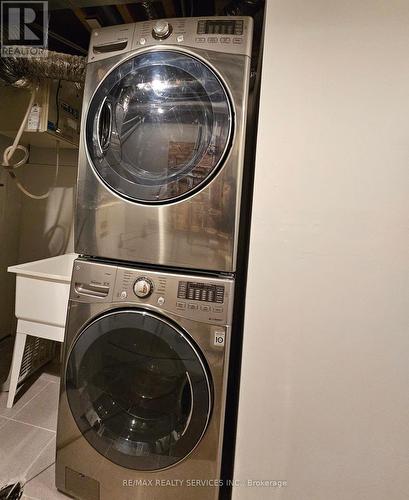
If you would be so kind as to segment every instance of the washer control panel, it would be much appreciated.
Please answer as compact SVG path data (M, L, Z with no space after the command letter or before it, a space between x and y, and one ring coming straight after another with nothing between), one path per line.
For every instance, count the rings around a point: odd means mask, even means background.
M154 25L152 29L152 36L156 39L164 39L169 37L172 32L173 29L171 24L165 20L164 19L162 20L158 20Z
M227 325L231 324L233 302L234 280L230 278L217 278L157 272L97 262L93 262L79 258L74 263L70 299L81 302L94 303L102 302L116 304L148 306L159 311L172 313L178 316L214 325Z
M178 287L178 292L177 296L179 299L190 300L214 303L214 302L223 304L224 300L224 285L218 285L199 282L180 281Z
M181 316L190 318L194 320L226 325L231 314L231 297L233 297L233 280L215 279L204 277L183 277L173 274L153 272L143 272L118 266L113 297L113 301L126 302L136 302L157 307L164 311L169 311Z
M154 285L150 279L145 276L144 276L137 278L137 279L134 284L133 289L136 296L140 298L145 298L149 297L152 293L154 289Z

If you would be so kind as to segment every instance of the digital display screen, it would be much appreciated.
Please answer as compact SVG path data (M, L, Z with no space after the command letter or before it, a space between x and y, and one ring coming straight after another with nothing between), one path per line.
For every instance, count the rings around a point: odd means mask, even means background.
M243 35L243 20L204 20L198 22L197 34L210 34L233 35Z
M224 303L224 286L200 283L196 283L181 281L178 286L178 293L177 297L180 299L189 300L195 300L207 302Z

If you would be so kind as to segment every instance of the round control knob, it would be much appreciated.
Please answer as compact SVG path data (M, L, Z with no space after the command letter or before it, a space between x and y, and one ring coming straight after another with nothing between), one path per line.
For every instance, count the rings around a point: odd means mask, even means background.
M164 39L168 37L171 33L172 31L172 27L167 21L163 20L158 20L155 24L152 31L152 36L157 39Z
M137 297L142 298L146 298L150 296L152 294L153 290L153 285L152 281L145 277L141 277L136 280L136 281L134 285L134 292Z

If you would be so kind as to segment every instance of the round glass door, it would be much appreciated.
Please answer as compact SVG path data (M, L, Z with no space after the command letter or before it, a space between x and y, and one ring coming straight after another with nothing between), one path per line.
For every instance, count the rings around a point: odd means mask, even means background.
M187 456L197 445L206 429L211 411L212 389L205 365L195 346L183 332L163 318L145 311L135 309L111 312L97 319L81 332L68 357L65 382L68 401L73 416L82 434L92 447L109 460L121 466L138 470L159 470L173 465Z
M195 57L180 52L163 50L144 53L127 60L118 66L104 79L91 100L86 120L86 137L89 156L95 169L102 181L118 194L134 201L145 203L164 203L185 196L202 187L212 178L227 152L232 130L232 112L229 99L222 83L211 69Z

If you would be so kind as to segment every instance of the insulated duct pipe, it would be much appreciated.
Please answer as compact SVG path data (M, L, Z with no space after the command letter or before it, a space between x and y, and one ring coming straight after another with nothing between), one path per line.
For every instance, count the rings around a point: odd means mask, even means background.
M6 148L3 153L3 160L2 165L21 191L32 199L41 200L47 199L52 189L41 195L34 194L27 190L13 171L26 163L29 157L29 151L26 146L20 145L19 142L23 133L36 96L37 88L44 79L63 80L74 82L82 85L85 79L86 58L82 56L77 56L48 51L47 56L35 57L14 57L0 58L0 79L4 84L22 88L29 87L31 91L31 97L25 115L12 145ZM57 181L59 166L59 143L57 139L57 156L54 187ZM12 158L17 150L23 151L22 159L13 162Z
M64 80L83 84L85 78L86 58L82 56L72 55L48 51L47 56L35 57L10 57L0 58L0 80L2 80L7 84L17 87L35 87L46 78L58 80Z

